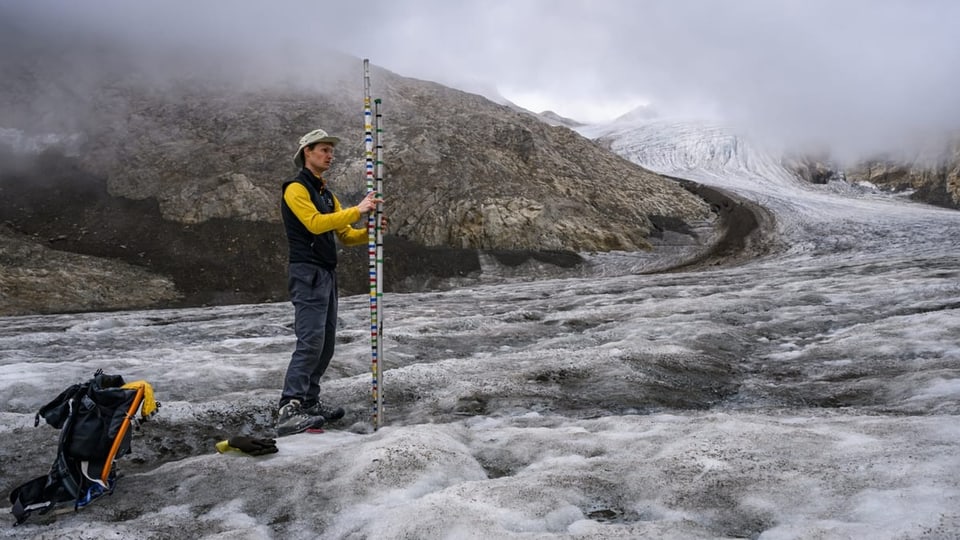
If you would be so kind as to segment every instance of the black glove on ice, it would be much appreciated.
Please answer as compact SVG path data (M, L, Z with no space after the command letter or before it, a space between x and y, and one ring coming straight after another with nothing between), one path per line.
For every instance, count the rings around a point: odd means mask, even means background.
M279 452L274 439L269 439L255 438L244 436L235 436L225 441L228 448L225 450L230 450L234 449L253 456L257 456ZM221 452L220 448L223 443L216 445Z

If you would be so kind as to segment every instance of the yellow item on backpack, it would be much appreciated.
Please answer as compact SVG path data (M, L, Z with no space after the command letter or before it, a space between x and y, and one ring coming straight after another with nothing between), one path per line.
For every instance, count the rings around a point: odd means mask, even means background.
M159 407L159 403L155 399L153 390L151 385L144 380L138 380L123 385L122 388L127 389L138 389L142 387L144 391L142 404L140 410L142 419L145 420L149 418L156 413Z

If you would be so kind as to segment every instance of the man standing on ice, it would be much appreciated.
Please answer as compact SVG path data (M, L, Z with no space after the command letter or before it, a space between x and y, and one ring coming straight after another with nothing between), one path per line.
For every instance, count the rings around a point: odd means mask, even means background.
M368 242L368 231L350 226L364 215L374 210L380 201L371 191L354 207L342 208L338 199L328 189L322 175L331 165L339 138L328 135L323 129L316 129L301 137L294 161L300 172L294 179L284 183L281 211L289 247L288 289L295 309L294 325L297 342L285 375L276 427L278 436L295 434L344 417L344 408L325 405L319 396L320 388L319 382L330 362L335 349L338 302L336 272L337 258L336 237L345 245L359 245Z

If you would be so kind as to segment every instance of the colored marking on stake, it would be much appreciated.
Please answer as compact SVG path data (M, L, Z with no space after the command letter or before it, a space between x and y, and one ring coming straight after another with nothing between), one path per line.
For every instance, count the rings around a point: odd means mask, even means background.
M369 274L371 285L371 359L373 411L373 421L374 429L379 428L383 421L382 382L379 377L382 340L378 339L382 332L382 315L379 300L382 296L382 267L384 261L382 239L384 228L382 222L382 205L378 204L374 212L370 213L367 225L368 238ZM368 192L375 192L378 197L382 197L383 166L382 117L380 109L381 99L372 100L376 107L371 108L369 59L363 59L364 77L364 139L366 154L366 180Z

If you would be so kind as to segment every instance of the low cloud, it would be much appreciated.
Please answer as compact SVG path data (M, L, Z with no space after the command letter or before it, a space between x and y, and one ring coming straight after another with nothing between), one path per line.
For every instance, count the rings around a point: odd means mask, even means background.
M738 1L679 0L675 2L536 0L462 3L431 0L353 2L349 1L264 3L259 1L134 3L117 0L47 0L6 7L5 19L37 35L84 35L113 40L134 52L176 51L185 60L213 54L223 72L241 73L248 80L290 78L293 73L314 81L325 79L323 59L341 53L364 58L402 75L428 79L465 89L507 89L515 95L536 95L555 112L575 118L586 111L610 111L645 102L667 115L709 114L747 130L772 146L827 150L846 157L909 147L960 128L960 101L954 97L960 82L960 47L952 24L960 18L960 4L948 0Z

